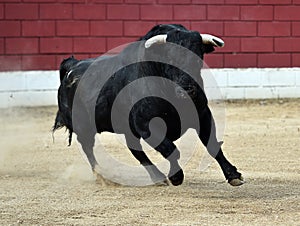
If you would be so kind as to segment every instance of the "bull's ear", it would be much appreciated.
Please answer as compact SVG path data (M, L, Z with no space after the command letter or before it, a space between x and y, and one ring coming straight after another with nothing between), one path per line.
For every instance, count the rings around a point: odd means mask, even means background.
M206 53L210 53L214 51L215 49L213 45L209 44L203 44L203 49L204 51L202 52Z

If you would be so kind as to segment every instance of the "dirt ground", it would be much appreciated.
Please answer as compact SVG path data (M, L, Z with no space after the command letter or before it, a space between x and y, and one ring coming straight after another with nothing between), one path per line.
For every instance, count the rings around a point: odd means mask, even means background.
M294 100L275 100L226 103L226 125L223 148L226 156L242 172L246 182L243 186L233 187L226 183L219 167L215 161L205 172L199 170L199 163L206 150L198 143L196 152L184 168L185 180L181 186L158 186L136 187L103 184L96 180L78 149L76 141L67 148L67 134L62 129L56 133L54 143L50 132L57 107L37 108L19 108L0 110L0 225L300 225L300 99ZM125 158L131 158L130 152L107 135L106 143L118 153L124 153Z

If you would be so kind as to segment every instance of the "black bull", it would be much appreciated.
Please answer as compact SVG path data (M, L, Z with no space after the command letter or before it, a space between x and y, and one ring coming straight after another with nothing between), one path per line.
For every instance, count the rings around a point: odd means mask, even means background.
M124 134L127 145L133 155L146 169L154 183L166 181L166 177L151 161L142 150L140 139L142 138L171 163L168 178L173 185L179 185L183 182L184 174L178 162L180 154L173 142L179 138L189 128L196 129L198 136L209 152L218 162L226 178L231 185L240 185L244 182L242 177L235 167L224 157L220 144L217 140L214 122L203 87L200 71L203 65L202 60L204 54L214 51L214 47L223 45L215 39L210 42L205 42L203 37L197 32L188 30L180 25L157 25L144 36L140 38L140 42L132 43L120 53L113 56L106 56L96 59L77 60L71 57L62 62L60 68L60 76L61 84L58 91L58 97L59 109L55 121L54 130L65 126L69 131L69 142L71 142L72 132L75 132L93 170L98 166L93 151L96 133L100 133L105 131ZM126 86L133 85L136 90L123 92ZM192 103L197 116L189 115L192 110L188 104ZM179 46L183 53L178 57L178 52L174 46ZM119 104L113 112L115 99L118 99ZM178 113L176 106L180 106L184 113ZM182 123L181 114L185 114L186 120ZM159 120L152 120L158 118L162 119L164 123ZM192 54L185 53L184 51L192 52ZM173 81L172 85L166 81Z

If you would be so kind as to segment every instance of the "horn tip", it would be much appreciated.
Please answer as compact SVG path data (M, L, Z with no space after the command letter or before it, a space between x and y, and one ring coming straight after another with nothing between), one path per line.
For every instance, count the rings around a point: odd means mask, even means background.
M161 43L166 43L167 35L165 34L161 35L158 35L154 36L146 41L145 44L145 48L148 48L152 46L153 44L158 43L163 44Z
M221 48L225 46L225 43L222 39L212 35L208 34L203 34L201 35L202 37L203 43L207 44L211 44L216 47L220 47Z

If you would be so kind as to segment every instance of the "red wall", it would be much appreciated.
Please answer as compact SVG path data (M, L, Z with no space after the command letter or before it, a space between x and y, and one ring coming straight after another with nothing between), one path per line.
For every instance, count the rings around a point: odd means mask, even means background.
M206 60L209 66L217 68L226 67L300 67L300 0L39 0L0 0L0 71L17 70L57 69L60 62L64 57L74 54L78 58L93 57L121 44L131 41L144 34L157 23L181 23L190 29L197 30L203 33L211 33L222 37L226 42L225 48L219 49L213 54L207 55Z

